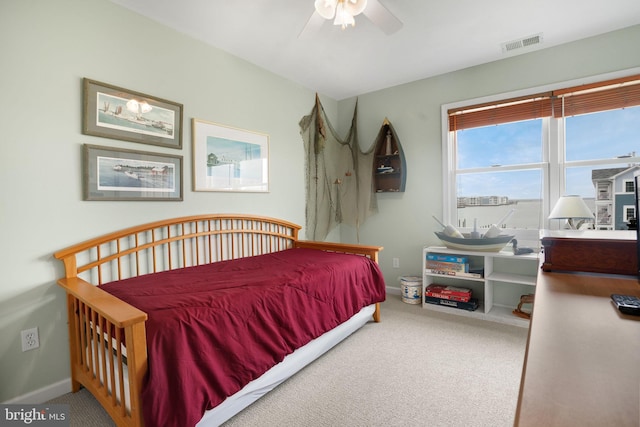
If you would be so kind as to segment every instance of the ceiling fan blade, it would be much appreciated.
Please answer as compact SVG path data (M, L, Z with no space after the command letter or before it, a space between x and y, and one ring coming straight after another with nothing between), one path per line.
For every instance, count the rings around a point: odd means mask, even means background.
M401 29L404 24L394 15L378 0L368 0L367 5L363 12L364 15L376 25L382 29L387 35L391 35Z
M317 33L326 20L315 10L298 36L299 39L302 39L315 33Z

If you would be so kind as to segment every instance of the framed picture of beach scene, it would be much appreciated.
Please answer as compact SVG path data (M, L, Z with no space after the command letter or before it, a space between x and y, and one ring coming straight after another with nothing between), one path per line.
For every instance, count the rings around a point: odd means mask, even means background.
M200 120L193 118L192 123L193 155L193 191L252 192L269 192L269 135L240 129Z
M130 201L140 201L144 200L159 201L183 201L183 160L182 156L146 152L85 144L83 148L83 200Z
M182 137L183 105L181 104L84 78L83 83L83 126L82 130L83 134L174 148L182 149Z

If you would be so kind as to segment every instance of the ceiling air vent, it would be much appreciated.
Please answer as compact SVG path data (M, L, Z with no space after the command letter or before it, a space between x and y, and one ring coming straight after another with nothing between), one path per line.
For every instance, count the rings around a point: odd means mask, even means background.
M529 36L519 39L503 43L501 46L502 48L502 52L505 53L524 48L540 44L543 40L543 35L540 33L535 35Z

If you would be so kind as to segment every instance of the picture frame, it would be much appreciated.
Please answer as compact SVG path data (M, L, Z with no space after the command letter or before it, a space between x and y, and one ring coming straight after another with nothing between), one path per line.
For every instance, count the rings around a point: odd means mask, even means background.
M269 192L269 136L265 134L236 128L192 118L193 159L193 191L244 192Z
M84 77L83 82L83 134L167 147L182 149L183 104L177 103L93 80Z
M183 201L183 156L146 152L126 149L84 144L83 149L83 200L93 201Z

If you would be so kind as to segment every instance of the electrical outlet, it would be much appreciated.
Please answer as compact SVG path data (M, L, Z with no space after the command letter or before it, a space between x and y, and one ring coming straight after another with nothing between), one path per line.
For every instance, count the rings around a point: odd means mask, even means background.
M39 347L39 340L38 331L37 327L21 331L21 335L22 349L23 352L30 350L35 349Z
M399 268L399 258L393 258L393 268Z

